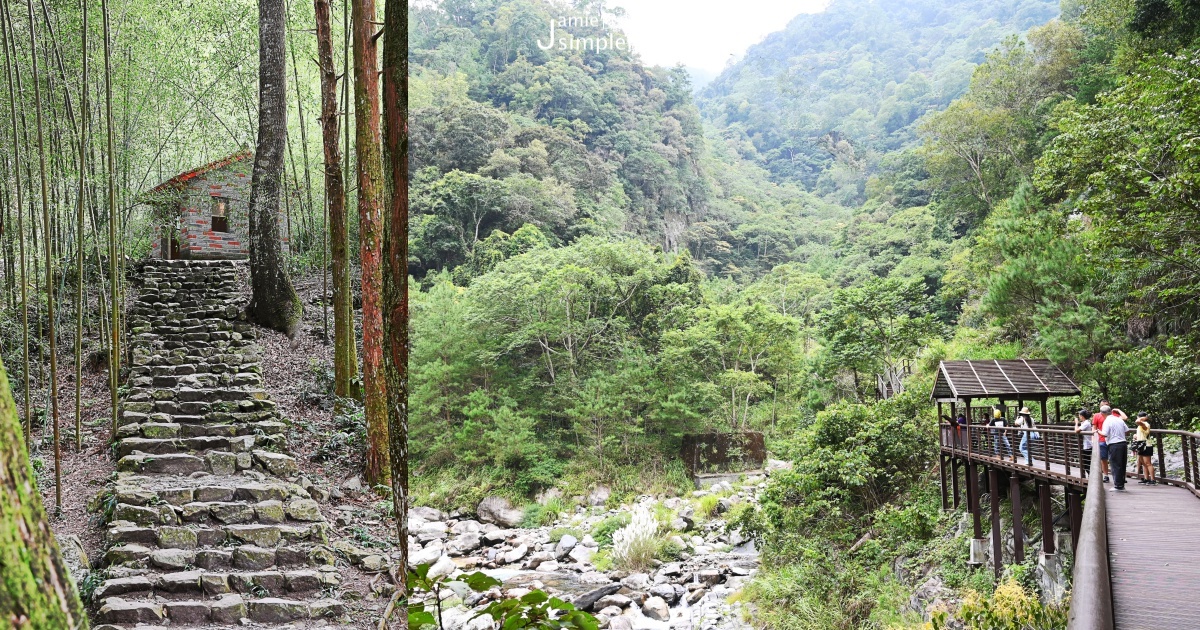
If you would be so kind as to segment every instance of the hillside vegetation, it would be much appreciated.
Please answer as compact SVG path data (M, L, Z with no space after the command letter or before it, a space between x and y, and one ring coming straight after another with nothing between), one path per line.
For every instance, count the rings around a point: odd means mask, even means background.
M740 514L739 526L757 536L773 566L749 593L770 627L874 627L918 622L926 602L908 597L931 578L952 598L969 586L986 602L991 577L965 572L965 541L942 537L954 516L940 514L930 472L936 445L927 395L931 372L939 358L1046 356L1075 374L1089 401L1103 395L1149 411L1169 426L1192 427L1197 414L1196 321L1194 174L1195 60L1188 2L1106 0L1054 3L835 2L822 14L798 17L691 99L685 71L650 68L617 51L544 52L534 46L542 24L567 7L541 2L450 4L422 14L414 43L414 207L420 214L413 240L424 288L414 307L414 452L418 500L463 507L496 491L527 496L552 485L578 495L597 482L611 485L619 496L687 487L675 454L682 433L705 430L765 430L772 456L794 460L794 470L773 480L761 509ZM915 370L900 398L871 404L875 373L909 366ZM1004 587L1035 598L1029 580Z

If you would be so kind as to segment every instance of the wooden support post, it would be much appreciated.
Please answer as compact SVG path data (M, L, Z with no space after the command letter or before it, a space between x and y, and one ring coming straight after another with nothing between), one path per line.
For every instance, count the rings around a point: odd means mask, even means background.
M1046 554L1051 554L1055 553L1055 540L1053 523L1054 519L1050 485L1046 482L1038 482L1039 507L1042 542L1042 551Z
M970 499L971 510L973 518L973 537L977 539L982 537L981 499L979 489L980 483L982 479L982 471L980 471L978 465L968 462L968 491Z
M960 496L960 485L959 481L960 475L960 459L957 457L951 457L952 471L952 490L953 508L958 509L960 506L961 501ZM1160 440L1160 449L1161 447L1161 438Z
M1055 424L1061 424L1062 420L1061 421L1061 416L1060 401L1056 399L1055 402Z
M955 402L950 402L950 413L952 425L954 426L952 433L954 437L953 442L955 449L961 448L961 438L962 430L957 421L957 412L956 408L957 406Z
M1072 539L1072 551L1074 552L1078 545L1081 529L1082 516L1081 493L1077 490L1067 487L1067 498L1068 516L1070 524Z
M1163 435L1160 433L1155 435L1156 441L1156 447L1158 459L1158 463L1156 468L1157 478L1165 481L1166 477L1165 471L1164 458Z
M949 459L945 453L940 453L939 458L940 492L941 490L942 510L949 510L950 506L947 485L947 472L946 470Z
M1184 435L1181 439L1180 449L1183 453L1183 480L1184 484L1192 485L1192 464L1188 460L1188 451L1193 450L1188 448L1188 437Z
M972 399L968 398L965 401L965 412L967 423L966 439L967 443L966 447L968 458L969 459L973 450L971 442L972 442L971 436L972 432L972 417L970 403ZM972 469L968 468L968 473L970 473Z
M1003 546L1000 509L1000 493L999 470L993 466L989 466L988 474L989 486L990 519L992 543L993 563L997 579L1001 576L1003 568Z
M1021 500L1020 479L1015 472L1010 475L1010 485L1009 490L1012 512L1014 539L1014 546L1015 562L1019 564L1024 562L1024 540L1023 513Z

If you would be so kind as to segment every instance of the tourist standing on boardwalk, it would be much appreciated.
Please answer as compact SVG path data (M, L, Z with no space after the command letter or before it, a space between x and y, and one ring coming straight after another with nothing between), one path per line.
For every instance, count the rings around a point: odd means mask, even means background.
M1078 410L1075 425L1075 433L1083 433L1083 441L1080 465L1082 476L1086 477L1090 470L1090 466L1093 453L1093 434L1092 413L1087 408Z
M1018 413L1014 426L1029 429L1021 432L1021 437L1019 445L1019 452L1025 457L1027 465L1032 465L1032 459L1029 450L1029 445L1032 440L1037 438L1037 434L1032 431L1034 424L1031 413L1028 407L1023 407Z
M996 456L1003 459L1006 452L1013 462L1016 462L1016 455L1012 448L1009 438L1006 432L994 429L991 430L993 446L993 450ZM996 427L1004 427L1006 424L1003 409L999 404L993 407L993 418L991 422L991 426ZM1001 442L1004 447L1003 452L1000 448Z
M1128 453L1126 438L1128 427L1125 422L1126 415L1118 409L1113 409L1104 422L1102 431L1104 435L1110 460L1110 466L1114 479L1114 488L1119 491L1124 491Z
M1146 411L1137 414L1136 425L1136 436L1134 442L1135 449L1141 469L1142 479L1138 484L1149 485L1157 485L1154 466L1152 458L1154 450L1150 440L1151 425Z
M1106 437L1102 431L1105 420L1111 412L1111 407L1108 401L1102 400L1100 404L1099 412L1093 415L1091 424L1096 433L1096 437L1099 445L1103 474L1104 474L1103 481L1107 483L1109 480L1110 471L1108 450L1106 442Z

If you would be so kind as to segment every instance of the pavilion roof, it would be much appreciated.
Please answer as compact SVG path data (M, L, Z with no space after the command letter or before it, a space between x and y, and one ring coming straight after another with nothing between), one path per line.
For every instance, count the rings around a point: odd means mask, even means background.
M1038 399L1079 395L1081 391L1077 384L1057 366L1045 359L1020 359L1002 360L990 359L986 360L961 360L940 362L931 396L932 400L959 400L967 398Z

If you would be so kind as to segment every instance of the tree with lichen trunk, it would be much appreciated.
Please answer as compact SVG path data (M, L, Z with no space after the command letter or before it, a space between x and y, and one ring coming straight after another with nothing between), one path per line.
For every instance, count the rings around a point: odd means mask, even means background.
M301 319L302 305L285 268L278 224L286 133L285 16L284 0L259 0L259 78L259 123L251 186L249 220L252 299L248 311L251 318L261 325L281 331L290 336L294 335Z
M409 328L408 277L408 128L408 27L407 0L387 0L385 7L385 30L383 52L384 151L390 205L385 216L385 261L383 273L384 299L384 329L386 337L385 367L387 384L391 480L394 513L397 519L398 541L407 541L408 452L407 445ZM399 585L402 605L407 603L407 583L404 574ZM407 544L401 544L398 566L407 566Z
M377 40L374 35L377 30L375 0L353 0L352 4L356 145L358 164L361 278L362 301L364 406L368 440L364 476L371 487L388 482L389 468L386 385L383 372L383 318L381 301L382 279L382 241L383 219L382 189L383 171L381 151L379 71Z
M324 158L325 193L328 200L334 312L334 393L341 399L352 395L352 381L357 371L349 253L349 236L347 226L345 186L342 174L337 97L337 73L333 62L330 0L313 0L317 39L318 64L321 77L321 118Z
M87 618L77 592L66 568L48 522L31 465L4 367L0 362L0 586L0 626L23 630L51 630L87 628Z

